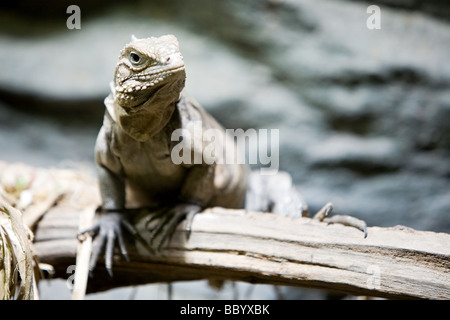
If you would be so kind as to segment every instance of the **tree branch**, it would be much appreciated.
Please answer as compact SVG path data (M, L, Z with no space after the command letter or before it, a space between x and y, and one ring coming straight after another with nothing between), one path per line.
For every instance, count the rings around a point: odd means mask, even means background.
M450 234L419 231L405 228L369 228L368 237L364 239L361 232L353 228L340 225L329 225L306 218L294 219L261 213L246 213L241 210L227 210L220 208L212 208L194 218L190 239L186 242L182 224L177 230L169 246L156 255L147 251L138 241L128 243L131 261L126 263L117 253L114 263L114 277L110 279L102 265L97 268L93 279L89 280L88 291L98 291L120 286L145 283L203 279L238 280L248 282L309 287L360 295L400 298L450 299ZM42 261L54 265L60 276L67 278L65 271L68 265L74 264L77 242L75 238L77 227L69 232L68 224L56 226L62 215L66 216L65 221L77 221L69 216L77 213L53 208L38 227L35 242L36 252ZM145 218L136 217L136 225L145 239L148 234L144 227Z
M213 208L195 216L189 241L185 241L185 233L182 225L177 229L170 244L162 249L160 254L151 253L133 239L128 239L130 262L124 261L118 253L114 258L114 277L110 278L100 261L93 278L88 281L88 292L100 291L115 287L146 283L204 279L234 280L279 285L302 286L359 295L377 296L391 298L450 299L450 234L418 231L403 227L385 228L374 227L368 228L368 236L364 240L362 232L354 228L341 225L329 225L306 218L294 219L261 213L246 213L241 210L227 210L220 208ZM75 264L78 244L77 235L81 222L100 202L97 185L93 177L74 170L58 170L38 169L0 162L0 170L23 180L32 181L27 190L33 194L33 198L49 203L53 202L56 194L64 194L63 198L47 211L35 227L34 247L40 261L55 266L55 276L66 279L73 275L71 265ZM150 234L145 228L146 215L133 216L134 223L144 238ZM9 201L12 206L20 190L13 184L3 186ZM23 210L24 217L34 210Z

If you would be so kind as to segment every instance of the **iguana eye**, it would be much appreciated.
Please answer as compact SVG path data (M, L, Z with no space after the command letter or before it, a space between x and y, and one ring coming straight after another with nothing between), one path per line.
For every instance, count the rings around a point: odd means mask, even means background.
M132 64L136 65L141 63L143 59L141 57L137 52L132 51L129 56L129 59Z

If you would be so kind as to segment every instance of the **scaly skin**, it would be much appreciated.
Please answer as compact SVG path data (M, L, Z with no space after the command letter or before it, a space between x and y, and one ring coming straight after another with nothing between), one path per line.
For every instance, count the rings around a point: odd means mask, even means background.
M98 135L95 151L100 191L103 203L99 210L99 219L91 228L82 231L96 234L90 267L92 272L105 245L105 267L112 276L112 258L116 239L123 257L129 259L124 242L123 229L142 241L141 237L128 221L127 216L135 208L149 208L155 212L147 221L150 231L150 245L158 250L182 220L188 218L187 233L193 216L207 207L218 206L226 208L244 208L254 211L270 211L279 214L297 217L307 214L307 206L292 184L290 175L282 171L273 176L260 176L254 171L250 177L248 166L240 164L223 164L218 162L195 164L175 164L170 155L175 145L170 136L177 129L186 129L189 133L193 123L201 123L202 129L219 129L225 137L225 131L199 104L182 92L186 77L184 63L177 40L172 34L157 38L133 39L121 52L111 87L111 93L105 100L106 110L103 125ZM328 204L315 219L331 223L337 221L324 218L332 211L332 205ZM193 159L196 155L203 158L204 142L190 149ZM365 231L365 223L358 221L355 226ZM352 225L353 219L338 222ZM236 148L232 140L231 145Z
M240 208L244 207L248 167L241 164L175 164L170 157L174 144L171 140L171 134L175 129L189 128L193 121L200 121L204 129L212 128L225 131L214 119L193 100L182 93L186 77L183 58L180 52L177 39L171 35L156 38L138 39L134 38L121 52L111 87L111 93L105 100L106 110L103 125L98 135L95 151L100 190L103 203L100 209L98 223L84 232L97 233L92 254L90 269L93 270L105 244L105 263L107 271L112 275L112 258L116 238L122 253L127 259L127 252L123 239L123 228L136 236L137 234L126 218L130 208L153 208L163 214L158 215L156 227L152 224L151 234L155 237L163 235L151 245L158 249L182 219L188 216L192 219L194 214L209 206L220 206L228 208ZM192 154L203 152L202 148L197 146L192 150Z

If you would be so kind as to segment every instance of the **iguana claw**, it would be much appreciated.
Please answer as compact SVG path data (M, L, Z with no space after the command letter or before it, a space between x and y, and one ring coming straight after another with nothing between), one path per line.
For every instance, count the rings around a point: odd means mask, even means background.
M313 219L324 222L330 224L340 224L357 228L363 232L365 239L367 236L367 226L365 221L356 218L351 216L345 215L336 215L332 217L328 217L331 213L333 209L332 203L328 203L318 211L313 217Z
M168 207L161 210L149 217L145 224L146 228L150 229L149 242L151 247L159 251L164 243L172 237L175 230L182 221L186 219L187 221L185 229L187 239L190 235L192 221L194 216L201 211L201 207L193 204L185 204L178 204L172 207Z
M78 236L88 233L94 237L94 242L89 265L89 274L91 278L99 258L106 244L105 253L105 267L108 273L112 277L113 275L112 268L113 262L112 264L115 242L117 240L120 251L125 260L129 261L128 252L125 243L123 231L124 229L132 236L148 248L148 246L143 238L139 234L135 227L128 221L122 213L112 210L108 210L107 214L101 214L98 221L91 227L80 232Z

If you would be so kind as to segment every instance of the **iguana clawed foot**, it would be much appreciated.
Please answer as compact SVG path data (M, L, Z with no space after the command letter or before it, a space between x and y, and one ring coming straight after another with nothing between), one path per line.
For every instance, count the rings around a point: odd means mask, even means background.
M313 217L314 220L318 220L326 223L331 224L335 223L354 227L360 230L364 233L364 238L368 237L367 236L367 226L364 221L351 216L345 215L336 215L332 217L328 217L331 213L333 209L332 203L327 203L324 207L317 212Z
M202 208L200 206L193 204L181 203L174 206L164 208L156 212L148 218L145 224L146 228L150 230L149 241L150 247L156 251L160 251L162 245L172 237L177 227L183 220L187 220L185 229L187 239L190 235L192 221L195 215L200 212Z
M127 249L125 244L123 231L124 229L136 239L145 245L147 245L133 225L124 217L123 213L116 210L107 210L107 214L101 213L97 222L91 227L80 232L78 236L88 233L94 237L94 242L90 260L89 269L90 277L92 275L104 247L105 247L105 267L108 273L111 277L113 276L112 269L112 263L115 243L117 239L119 250L123 256L128 262L129 260ZM99 209L96 211L104 211L106 210Z
M128 252L125 243L123 229L144 246L150 253L156 253L160 251L162 246L165 242L169 241L178 225L185 219L187 220L185 229L187 238L189 238L192 221L195 215L201 211L202 207L192 204L177 204L177 205L164 208L153 213L146 221L145 226L150 232L148 244L135 227L125 218L124 214L118 211L107 210L107 214L100 214L98 221L91 227L80 232L78 236L85 234L91 234L94 238L94 242L89 265L90 276L91 277L104 248L105 267L109 275L113 277L112 264L115 245L117 240L119 250L126 261L129 261ZM100 208L99 211L105 211Z

